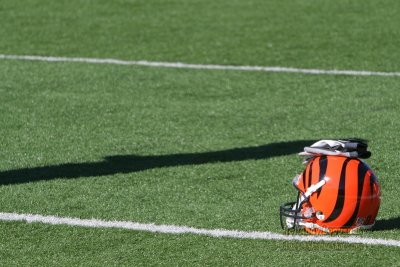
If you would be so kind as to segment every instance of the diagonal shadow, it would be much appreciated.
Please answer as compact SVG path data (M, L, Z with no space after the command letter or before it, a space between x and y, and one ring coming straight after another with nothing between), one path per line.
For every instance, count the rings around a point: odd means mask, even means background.
M97 176L136 172L155 168L212 163L221 162L229 162L247 160L256 160L296 153L303 150L304 146L310 145L316 141L313 140L302 140L298 141L281 142L252 147L236 148L226 150L210 152L161 155L154 156L124 155L109 156L105 157L103 161L97 162L71 163L38 167L0 171L0 185L4 185L24 183L60 178L64 178L68 179L72 178Z
M395 217L397 218L393 218L381 220L377 220L374 226L373 230L376 231L395 230L399 230L400 228L400 217Z

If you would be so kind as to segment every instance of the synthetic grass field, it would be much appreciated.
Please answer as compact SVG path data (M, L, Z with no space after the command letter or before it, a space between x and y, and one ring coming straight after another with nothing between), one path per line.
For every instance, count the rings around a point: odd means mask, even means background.
M199 228L284 233L279 224L279 206L284 202L295 199L296 193L290 182L304 167L296 153L318 139L356 137L367 139L373 155L367 162L378 176L382 191L382 204L374 230L360 234L363 238L400 240L399 169L400 93L400 50L399 1L321 1L315 0L255 1L60 1L19 1L3 0L0 4L0 54L153 61L245 66L274 66L326 70L346 70L392 72L398 76L324 75L225 70L185 69L122 65L0 59L0 212L7 213L48 215L63 217L185 226ZM148 265L223 266L329 265L370 266L400 265L399 247L377 245L221 238L189 234L168 234L115 229L0 221L0 265L47 266L144 266Z

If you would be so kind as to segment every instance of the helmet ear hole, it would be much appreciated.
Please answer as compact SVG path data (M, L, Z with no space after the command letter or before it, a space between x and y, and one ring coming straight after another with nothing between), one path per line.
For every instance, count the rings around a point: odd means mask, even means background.
M320 211L317 211L316 214L317 219L320 220L324 220L325 219L325 215Z

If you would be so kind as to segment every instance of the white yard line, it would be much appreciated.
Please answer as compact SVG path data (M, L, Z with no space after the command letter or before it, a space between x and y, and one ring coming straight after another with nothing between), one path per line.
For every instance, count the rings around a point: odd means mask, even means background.
M289 73L296 73L320 75L336 75L359 76L377 76L398 77L400 76L400 72L381 72L358 70L334 70L312 69L292 68L272 66L244 66L222 65L198 64L191 64L176 62L164 62L142 61L131 61L114 59L90 58L60 57L41 56L23 55L12 55L0 54L0 59L5 60L43 61L48 62L76 62L96 64L132 65L152 67L177 68L186 69L217 70L253 71L264 72Z
M30 223L40 223L56 225L64 225L95 228L112 228L168 234L194 234L221 238L222 237L246 239L276 240L285 241L327 242L334 242L354 244L391 246L400 247L400 240L386 239L363 238L356 236L324 236L290 235L279 234L271 232L261 232L259 231L249 232L237 230L213 229L204 229L185 226L145 224L127 221L109 221L94 219L85 219L65 217L47 216L30 214L4 213L0 212L0 221L24 221Z

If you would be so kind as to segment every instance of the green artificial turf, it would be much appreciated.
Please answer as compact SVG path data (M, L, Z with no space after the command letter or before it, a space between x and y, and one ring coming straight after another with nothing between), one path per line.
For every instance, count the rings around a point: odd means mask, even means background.
M241 240L226 238L213 238L201 236L186 235L174 236L167 235L106 229L108 230L40 225L36 224L6 223L1 222L0 229L7 228L8 239L4 239L0 245L0 255L2 259L2 265L11 266L19 265L76 266L227 266L277 266L298 264L303 265L331 266L335 265L346 266L396 266L398 262L398 248L388 247L371 247L360 245L338 244L304 243L281 241L249 240Z
M128 66L0 60L0 212L11 212L180 225L211 229L220 228L249 231L268 231L281 233L278 208L284 202L295 199L296 193L290 182L304 167L296 153L318 139L356 137L368 139L373 156L367 162L378 176L382 189L382 204L374 231L362 233L363 237L400 239L400 210L397 199L399 170L398 165L397 137L400 130L398 77L334 76L230 71L170 69ZM0 54L95 57L197 63L249 65L274 65L295 67L355 69L399 71L397 1L386 1L378 5L371 1L152 1L3 1L0 7ZM396 265L399 259L397 248L376 246L253 240L220 239L188 235L149 234L141 232L6 222L0 222L0 265L103 265L195 265L244 266L309 264L356 266L362 264L367 266Z
M113 1L101 0L94 1L84 0L26 0L18 1L4 0L0 8L0 34L3 38L0 43L0 50L4 53L19 54L83 56L88 57L111 57L136 60L179 61L194 63L235 64L240 65L275 65L291 67L357 69L395 71L400 68L400 53L398 47L400 39L400 18L397 13L400 4L395 0L377 2L372 0L362 1L339 0L334 2L314 0L250 0L246 1L236 0L227 1L193 0L180 1L176 0L117 0Z

